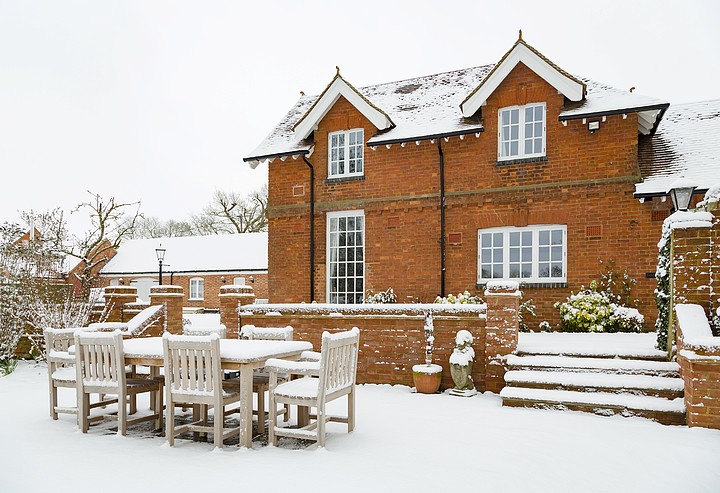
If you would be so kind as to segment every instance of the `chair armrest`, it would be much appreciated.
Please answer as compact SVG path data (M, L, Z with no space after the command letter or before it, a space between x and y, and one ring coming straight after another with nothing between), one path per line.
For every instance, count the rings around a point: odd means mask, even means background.
M318 376L320 371L320 363L315 361L291 361L273 358L266 361L265 366L265 370L274 373L286 373L299 375Z
M302 362L307 362L318 361L318 363L321 359L321 354L320 352L312 351L304 351L301 353L300 360Z

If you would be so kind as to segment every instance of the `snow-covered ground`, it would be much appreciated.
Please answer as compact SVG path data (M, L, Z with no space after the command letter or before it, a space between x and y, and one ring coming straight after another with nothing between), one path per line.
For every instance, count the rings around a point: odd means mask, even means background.
M131 429L127 438L93 427L86 436L78 431L72 415L62 415L54 422L48 416L46 367L22 362L14 373L0 380L0 493L11 493L46 489L56 492L88 491L101 485L103 492L180 491L216 490L237 491L268 491L281 487L296 491L363 491L426 492L465 491L512 492L720 492L720 431L663 426L640 418L603 417L581 413L502 408L499 397L490 393L469 398L412 394L407 387L366 385L358 387L356 431L348 435L343 425L331 423L326 448L268 447L258 438L252 451L229 446L213 452L211 444L179 439L173 449L166 445L163 438L145 429ZM61 399L72 402L72 392L61 388Z

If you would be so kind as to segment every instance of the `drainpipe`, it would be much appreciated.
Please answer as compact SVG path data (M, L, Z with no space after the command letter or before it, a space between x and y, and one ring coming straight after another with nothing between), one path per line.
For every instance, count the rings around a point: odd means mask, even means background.
M310 232L310 243L309 247L310 251L310 270L309 274L310 284L310 294L309 303L315 300L314 278L315 256L315 247L314 224L315 214L314 185L314 167L308 160L305 154L303 154L301 159L306 163L310 170L310 222L309 226Z
M445 184L444 161L444 155L441 143L441 137L437 136L437 144L439 156L440 186L440 247L441 253L441 297L445 297L446 293L446 255L445 232Z

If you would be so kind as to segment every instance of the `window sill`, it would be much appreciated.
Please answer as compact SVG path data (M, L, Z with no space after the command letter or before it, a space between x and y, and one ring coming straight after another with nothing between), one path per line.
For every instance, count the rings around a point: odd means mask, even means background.
M520 281L520 289L560 289L567 288L569 284L565 281L561 282L526 282ZM477 283L476 285L476 289L485 289L487 282ZM508 279L497 279L503 281L508 281Z
M548 160L547 156L539 156L537 157L521 158L517 159L499 160L496 163L497 166L511 165L515 164L536 163L543 162L547 162Z
M188 298L188 301L204 301L204 298Z
M333 184L351 182L357 181L361 181L365 180L365 175L357 175L359 176L336 177L330 177L324 180L324 184Z

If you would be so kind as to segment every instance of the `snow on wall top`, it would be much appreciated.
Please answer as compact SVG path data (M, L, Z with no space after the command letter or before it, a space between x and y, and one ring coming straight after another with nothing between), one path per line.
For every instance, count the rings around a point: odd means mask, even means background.
M652 138L639 139L639 164L643 182L636 184L636 196L651 195L665 195L669 185L680 176L693 180L701 192L709 187L707 186L720 182L720 106L720 100L711 100L670 106L655 134Z
M163 269L167 272L200 272L205 271L268 270L267 233L245 233L240 234L160 238L129 240L122 244L115 256L102 270L101 274L154 273L159 269L155 249L162 245L166 250Z
M473 119L463 118L460 105L463 101L483 80L495 65L480 66L371 86L356 88L366 99L386 113L397 126L368 139L367 145L377 145L398 140L410 140L439 135L479 132L483 127L481 123ZM585 100L560 113L560 119L572 119L599 112L608 112L664 104L660 100L621 90L586 79L580 79L587 84L587 96ZM297 142L293 136L293 127L317 100L317 96L302 96L275 128L244 161L254 161L269 157L307 151L312 147L312 141Z

